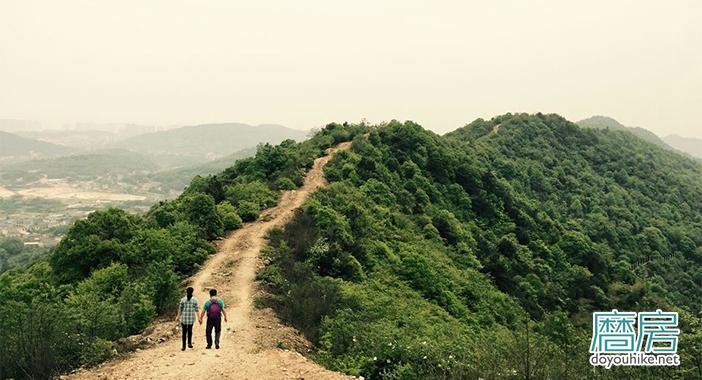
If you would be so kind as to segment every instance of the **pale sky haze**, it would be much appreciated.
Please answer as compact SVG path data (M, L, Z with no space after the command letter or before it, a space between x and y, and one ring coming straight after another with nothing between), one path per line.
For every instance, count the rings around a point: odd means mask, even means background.
M303 130L333 121L361 121L413 120L441 134L481 117L487 119L506 112L556 112L573 121L596 115L609 115L626 125L646 128L661 136L673 133L688 137L702 137L702 0L635 1L605 0L574 1L554 0L441 1L399 0L348 1L280 0L237 1L233 0L0 0L0 118L68 122L117 122L190 125L213 122L276 123Z

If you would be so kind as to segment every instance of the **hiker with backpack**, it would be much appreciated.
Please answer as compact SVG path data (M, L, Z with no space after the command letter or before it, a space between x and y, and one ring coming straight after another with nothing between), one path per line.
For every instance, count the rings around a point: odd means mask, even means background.
M197 311L199 310L197 298L193 297L194 288L188 287L186 291L186 296L180 300L179 310L175 320L177 322L181 322L182 334L182 351L185 351L186 347L186 335L187 337L188 348L193 348L192 341L192 331L197 315Z
M219 344L221 333L221 316L224 315L224 321L227 322L227 315L224 307L224 303L221 299L217 298L217 289L211 289L209 293L211 298L203 304L203 309L199 317L199 322L201 325L205 314L207 312L206 336L207 344L206 349L211 349L212 345L212 337L211 335L213 327L215 331L215 337L214 341L216 350L220 348Z

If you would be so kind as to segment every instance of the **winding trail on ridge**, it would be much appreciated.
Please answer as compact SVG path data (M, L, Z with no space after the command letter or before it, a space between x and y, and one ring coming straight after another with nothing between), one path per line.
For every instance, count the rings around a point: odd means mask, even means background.
M266 245L265 236L268 230L275 226L284 226L292 217L295 211L302 206L311 193L327 184L322 168L336 151L350 148L351 142L346 142L328 150L328 155L315 160L313 167L305 177L303 186L296 190L282 192L279 203L276 207L265 210L256 222L246 224L218 243L218 253L210 257L190 280L201 309L203 304L209 297L208 292L210 288L216 288L219 296L225 301L229 323L222 322L221 349L205 349L204 325L195 324L193 334L194 349L181 351L180 330L164 342L147 349L140 350L92 369L60 378L77 380L92 379L195 379L212 378L229 379L282 380L350 379L349 376L327 370L304 357L299 352L278 347L290 347L303 351L309 344L297 331L281 324L270 309L255 309L253 303L257 286L255 279L256 270L261 267L260 251ZM156 328L171 330L176 323L167 321ZM232 328L232 333L227 332L228 327Z

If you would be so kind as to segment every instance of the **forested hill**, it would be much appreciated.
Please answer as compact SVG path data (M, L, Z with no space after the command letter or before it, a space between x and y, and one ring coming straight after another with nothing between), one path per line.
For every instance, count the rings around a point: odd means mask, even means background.
M572 263L577 257L592 274L589 300L595 308L623 307L612 300L613 283L622 282L615 265L648 263L632 272L653 282L652 295L673 305L693 305L692 311L699 312L702 307L702 252L699 248L702 242L702 164L623 133L580 128L555 115L508 115L488 121L479 120L446 136L470 143L476 160L511 195L512 201L503 201L503 214L494 219L495 207L486 206L484 210L475 210L491 226L498 226L501 219L515 223L514 236L521 245L529 245L535 240L558 245ZM512 272L492 271L500 289L509 290ZM495 124L500 124L499 132L491 133ZM562 246L567 236L571 245Z
M207 241L258 217L260 211L277 203L278 191L300 187L303 173L326 148L353 138L351 149L337 153L323 168L331 185L314 193L287 227L270 231L270 247L263 253L270 264L257 275L267 293L256 304L273 307L283 320L298 328L317 348L313 359L331 369L371 379L700 379L702 368L702 164L620 131L582 128L557 115L506 114L487 121L481 119L441 137L412 122L392 122L376 126L329 124L308 141L259 146L255 157L244 159L215 176L196 177L178 199L157 204L145 215L129 215L118 209L99 211L76 223L51 255L30 266L9 271L0 278L0 365L13 376L43 378L82 364L96 364L112 355L110 341L143 331L156 314L168 315L178 296L177 282L189 276L214 249ZM616 309L623 311L679 311L681 367L623 367L594 369L588 362L593 312Z
M576 379L698 379L702 371L702 215L702 167L698 163L622 132L581 128L557 115L517 115L476 121L442 138L411 122L391 122L372 131L367 139L357 136L350 152L341 152L324 167L331 185L313 196L302 213L283 231L272 234L272 263L260 277L270 284L270 302L285 319L302 330L320 349L316 359L332 369L376 379L458 379L487 378ZM637 311L661 309L681 312L682 328L679 349L683 362L680 368L617 368L594 371L588 362L592 311L616 309Z

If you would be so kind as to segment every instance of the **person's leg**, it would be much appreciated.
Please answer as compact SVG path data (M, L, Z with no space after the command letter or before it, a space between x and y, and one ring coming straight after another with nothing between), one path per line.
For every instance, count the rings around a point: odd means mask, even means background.
M185 350L186 344L186 340L187 330L188 326L184 324L181 324L182 334L182 350Z
M189 348L193 348L192 341L193 329L193 325L191 324L192 325L187 325L188 329L188 340L187 338Z
M212 329L214 325L213 326L212 320L208 318L206 324L206 338L207 344L206 348L211 348L212 344Z
M219 347L219 345L221 333L221 319L217 319L216 321L215 319L215 326L214 324L215 330L215 343L217 350Z

